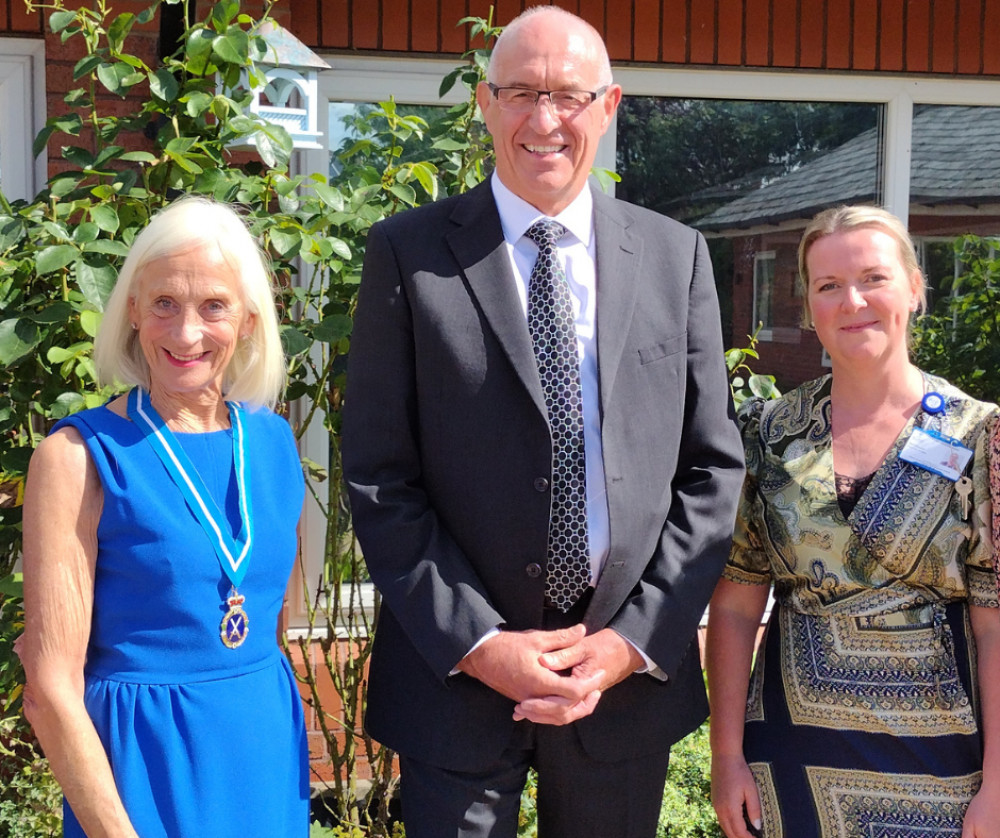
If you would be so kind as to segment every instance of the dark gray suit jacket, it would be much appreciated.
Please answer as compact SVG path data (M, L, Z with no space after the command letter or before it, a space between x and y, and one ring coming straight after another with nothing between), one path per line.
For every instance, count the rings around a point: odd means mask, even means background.
M464 674L448 675L476 641L497 624L513 630L541 628L550 498L551 447L541 385L489 183L465 195L403 213L374 226L370 232L350 352L342 452L357 536L383 601L375 637L366 723L374 738L406 755L454 770L480 770L498 757L512 733L512 702ZM591 630L611 626L647 653L669 677L665 682L648 675L633 675L604 693L594 714L575 724L584 747L597 759L620 759L665 749L704 720L707 707L694 634L728 552L743 464L742 447L732 419L715 289L707 248L700 234L662 216L595 192L598 353L603 452L610 520L610 553L584 620Z

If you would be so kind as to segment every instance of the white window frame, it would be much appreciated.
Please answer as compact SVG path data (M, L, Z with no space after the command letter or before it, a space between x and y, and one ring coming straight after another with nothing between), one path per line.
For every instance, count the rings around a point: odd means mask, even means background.
M32 144L35 136L44 127L46 116L46 103L44 59L45 45L43 40L0 37L0 188L9 200L22 199L31 200L47 180L47 156L44 152L35 159L32 155Z
M757 323L764 323L760 313L759 272L764 262L770 263L770 277L771 287L770 291L771 309L769 319L773 321L774 283L776 272L776 251L768 250L754 253L752 316L751 324L753 329L757 328ZM762 341L770 341L773 336L774 322L763 324L758 334L758 339Z
M1000 106L1000 81L970 78L944 79L854 73L790 72L718 70L636 67L615 67L614 76L626 95L777 101L867 103L884 106L884 200L886 208L908 223L913 107L917 104ZM319 112L326 113L330 101L378 102L392 98L403 104L437 104L463 102L467 90L458 82L443 102L437 95L442 78L459 64L456 59L424 59L328 55L322 55L332 68L319 74ZM309 502L301 532L309 579L318 578L325 522ZM305 172L328 172L329 147L325 121L319 150L302 152L301 163ZM301 445L303 454L319 462L326 463L327 433L320 426L305 435ZM616 119L600 142L595 165L599 168L616 169ZM300 586L293 586L289 619L292 627L304 624Z

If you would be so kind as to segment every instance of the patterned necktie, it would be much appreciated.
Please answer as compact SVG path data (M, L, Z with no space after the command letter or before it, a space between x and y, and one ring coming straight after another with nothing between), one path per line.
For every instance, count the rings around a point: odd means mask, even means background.
M586 469L580 371L574 315L565 273L557 257L556 242L567 230L552 219L540 219L525 234L538 245L539 253L530 277L527 310L527 319L547 409L553 448L550 521L548 543L548 570L546 578L546 602L564 612L576 602L591 581L586 512Z

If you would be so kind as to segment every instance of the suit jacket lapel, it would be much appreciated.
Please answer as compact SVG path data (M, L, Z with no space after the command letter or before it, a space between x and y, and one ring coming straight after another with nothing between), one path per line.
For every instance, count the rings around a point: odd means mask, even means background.
M611 397L615 379L632 318L637 292L637 281L635 273L641 255L642 241L628 231L631 220L625 207L612 199L595 191L594 198L596 243L597 309L598 361L602 414Z
M451 219L457 226L444 236L465 275L469 287L514 369L540 411L546 413L545 403L529 334L515 286L515 280L506 249L499 217L488 179L457 203Z

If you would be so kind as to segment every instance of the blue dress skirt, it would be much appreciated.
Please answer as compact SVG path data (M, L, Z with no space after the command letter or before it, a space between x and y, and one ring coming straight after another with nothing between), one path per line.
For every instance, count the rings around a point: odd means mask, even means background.
M109 758L119 793L139 838L183 838L234 835L249 838L307 835L309 795L307 746L300 698L289 664L276 643L277 622L297 548L296 528L304 496L303 478L288 423L268 411L244 412L244 428L254 520L254 541L248 571L240 588L249 622L247 640L236 649L226 648L219 635L230 585L206 535L138 426L103 407L68 416L58 427L72 425L82 434L103 485L103 506L99 529L92 629L85 670L85 703ZM238 494L234 472L231 431L175 435L234 530L239 528ZM64 835L84 835L68 803L64 808Z

